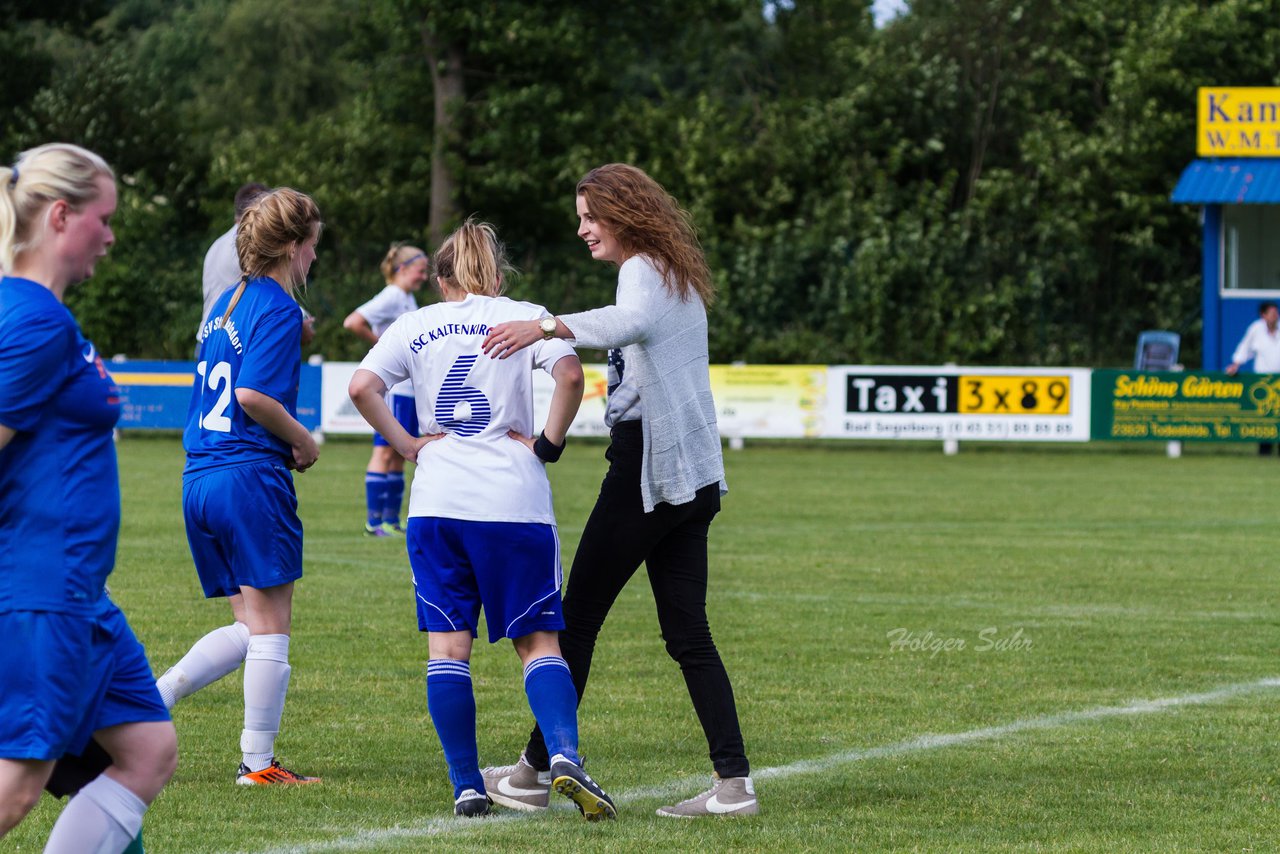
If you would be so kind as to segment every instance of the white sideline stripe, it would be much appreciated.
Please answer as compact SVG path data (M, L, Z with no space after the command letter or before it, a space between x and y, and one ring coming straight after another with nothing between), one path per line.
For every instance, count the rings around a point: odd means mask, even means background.
M482 825L519 820L520 816L513 813L495 814L485 819L437 818L405 826L362 831L334 840L264 850L260 854L315 854L319 852L353 851L365 849L394 840L415 840L434 837L446 834L454 835L461 832L476 834L483 832Z
M992 740L1024 732L1050 729L1118 717L1158 713L1183 707L1209 704L1262 690L1280 688L1280 677L1270 677L1252 682L1235 684L1200 693L1138 701L1119 706L1106 706L1018 720L1002 725L946 734L929 734L883 746L838 752L824 757L755 770L751 776L756 780L778 779L797 775L824 772L841 765ZM360 850L390 840L423 838L462 832L476 833L492 822L518 820L520 816L504 812L479 822L451 818L435 819L407 826L363 831L338 839L264 850L258 854L318 854L322 852ZM705 778L687 778L665 784L631 789L614 795L618 804L660 798L669 798L690 792L705 783Z

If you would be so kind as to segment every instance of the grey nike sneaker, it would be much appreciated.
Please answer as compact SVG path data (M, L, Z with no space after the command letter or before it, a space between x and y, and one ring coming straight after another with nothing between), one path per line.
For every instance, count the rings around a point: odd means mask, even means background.
M661 807L656 812L658 816L681 818L692 818L717 815L732 816L754 815L760 812L751 777L721 778L714 774L712 787L703 793L674 805Z
M508 808L524 811L538 811L548 808L551 783L550 771L539 772L530 765L522 753L517 763L509 766L482 768L481 772L488 795L493 802Z

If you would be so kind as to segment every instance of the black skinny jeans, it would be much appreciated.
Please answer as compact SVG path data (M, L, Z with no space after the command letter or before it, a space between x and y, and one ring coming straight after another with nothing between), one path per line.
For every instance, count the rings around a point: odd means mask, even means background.
M711 635L706 614L706 595L708 579L707 540L709 525L720 508L718 483L700 489L693 500L682 505L658 504L652 513L644 514L640 486L643 439L640 421L627 421L614 426L606 458L611 462L575 555L562 606L566 627L560 634L560 644L581 701L589 675L596 640L609 610L640 564L645 562L667 651L680 666L697 715L705 733L714 768L721 777L748 776L749 770L731 684ZM540 730L535 726L526 749L526 759L535 769L546 770L550 763Z

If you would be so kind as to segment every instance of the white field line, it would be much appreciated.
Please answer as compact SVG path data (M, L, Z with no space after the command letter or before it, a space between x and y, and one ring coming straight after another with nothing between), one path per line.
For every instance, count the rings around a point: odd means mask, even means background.
M753 771L752 778L758 781L824 772L847 764L998 739L1023 732L1043 730L1118 717L1153 714L1190 706L1205 705L1264 690L1280 688L1280 676L1245 683L1239 683L1200 693L1137 701L1122 706L1106 706L1023 719L1001 725L948 734L929 734L883 746L837 752L826 756ZM494 822L520 820L517 814L504 812L480 823L449 818L440 818L389 828L360 831L338 839L267 849L259 854L317 854L321 852L358 851L394 840L417 839L462 833L475 834ZM686 778L659 785L635 788L614 794L619 805L653 799L669 799L694 793L707 783L705 778Z

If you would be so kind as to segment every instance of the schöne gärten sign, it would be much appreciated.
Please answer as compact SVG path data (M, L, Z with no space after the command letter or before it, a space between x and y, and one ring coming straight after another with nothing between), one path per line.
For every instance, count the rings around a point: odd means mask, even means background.
M1189 372L1155 372L1095 370L1092 377L1093 391L1091 437L1095 440L1233 441L1274 441L1280 438L1280 375Z

